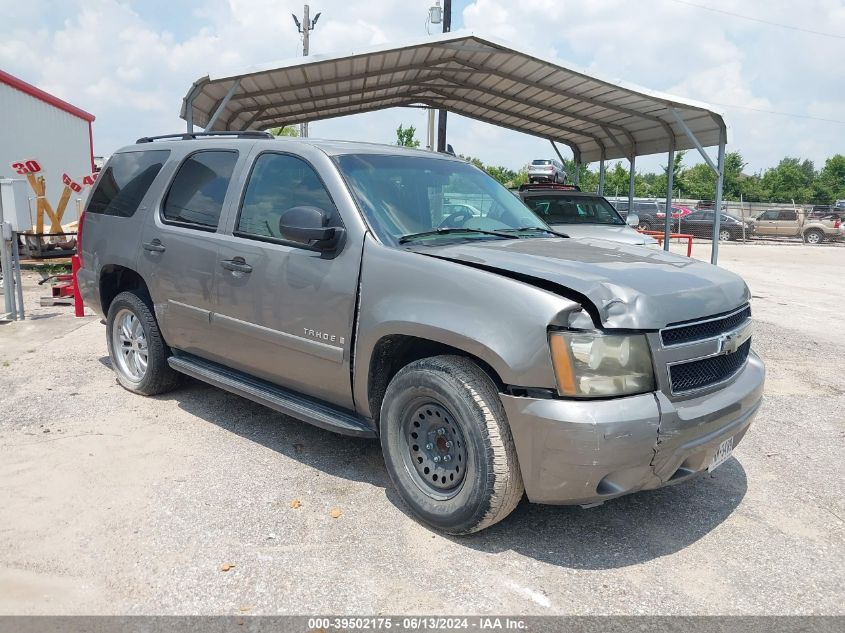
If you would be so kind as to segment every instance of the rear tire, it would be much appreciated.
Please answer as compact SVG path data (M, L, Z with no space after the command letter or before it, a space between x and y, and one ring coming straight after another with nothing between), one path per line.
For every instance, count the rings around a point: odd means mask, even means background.
M815 245L821 244L824 240L824 235L822 231L815 229L811 229L806 231L804 235L804 239L805 243Z
M127 291L117 295L111 303L106 321L108 347L112 365L120 385L133 393L150 396L167 392L176 387L180 381L181 375L170 367L167 361L170 351L163 339L154 315L147 302L137 294Z
M402 498L419 519L436 528L455 535L476 532L504 519L516 506L521 499L524 489L515 449L506 415L494 383L473 361L459 356L437 356L416 361L401 369L389 383L381 409L380 428L381 444L388 473Z
M720 241L729 241L733 239L733 235L731 231L726 229L720 229L719 238Z

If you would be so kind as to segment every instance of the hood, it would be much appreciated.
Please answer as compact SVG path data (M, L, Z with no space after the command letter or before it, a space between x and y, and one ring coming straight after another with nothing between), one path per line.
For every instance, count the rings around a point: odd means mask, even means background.
M549 224L553 229L566 234L573 238L596 238L634 245L642 245L655 244L658 242L650 237L637 232L629 226L614 226L595 224Z
M419 246L412 249L416 252L514 277L560 293L565 296L582 295L591 302L601 322L603 327L655 330L672 323L692 320L730 311L748 302L751 294L740 276L711 264L657 250L594 239L541 238L512 240L489 240L439 246Z

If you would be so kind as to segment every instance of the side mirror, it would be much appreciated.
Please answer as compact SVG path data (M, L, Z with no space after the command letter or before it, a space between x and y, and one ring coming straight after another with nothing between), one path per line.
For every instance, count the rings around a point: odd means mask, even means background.
M333 251L337 246L345 230L339 227L328 227L329 215L322 209L310 206L298 206L286 210L279 219L279 231L283 239L302 244L314 250L321 251Z
M631 227L637 227L639 224L639 216L635 213L629 213L626 218L626 224Z

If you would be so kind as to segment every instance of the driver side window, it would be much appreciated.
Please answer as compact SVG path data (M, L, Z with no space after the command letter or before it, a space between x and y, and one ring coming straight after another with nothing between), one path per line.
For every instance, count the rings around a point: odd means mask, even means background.
M289 209L302 206L315 207L323 210L329 217L328 226L342 226L337 210L328 192L317 174L311 166L300 158L284 154L266 153L260 155L256 160L246 188L235 232L237 236L278 239L285 240L279 229L279 218Z

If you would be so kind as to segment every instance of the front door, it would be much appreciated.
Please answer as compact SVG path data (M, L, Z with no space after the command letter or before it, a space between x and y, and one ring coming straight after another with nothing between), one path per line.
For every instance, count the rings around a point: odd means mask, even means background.
M349 366L362 245L348 242L331 255L313 251L286 239L279 227L280 216L289 209L301 206L318 207L330 215L329 225L342 227L343 223L331 196L314 168L300 157L279 152L264 152L258 156L247 180L241 206L234 220L233 231L222 238L216 269L216 303L212 320L215 335L226 342L228 365L283 386L347 407L353 407Z
M755 233L759 235L778 235L778 224L777 220L779 215L779 210L768 210L759 216L755 223Z
M189 155L178 168L160 209L153 209L143 229L140 272L148 282L157 317L165 339L170 346L208 358L216 358L215 340L211 335L210 316L214 298L213 293L214 274L217 266L218 226L232 174L238 159L238 151L204 150Z
M682 232L691 234L697 237L712 237L712 227L714 219L712 211L699 211L689 215L681 220Z

